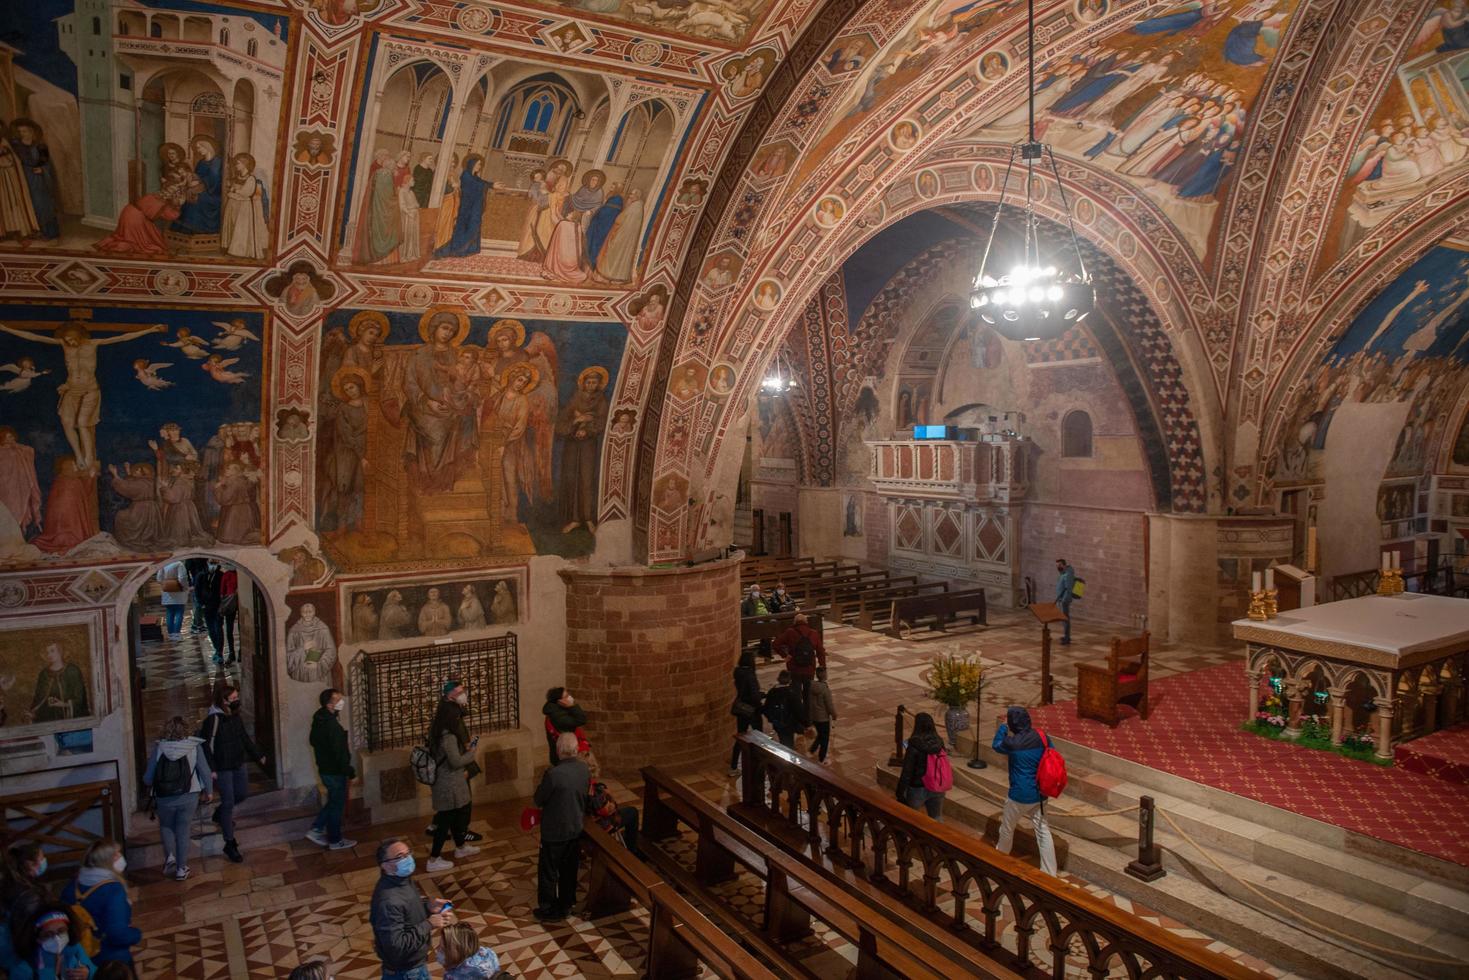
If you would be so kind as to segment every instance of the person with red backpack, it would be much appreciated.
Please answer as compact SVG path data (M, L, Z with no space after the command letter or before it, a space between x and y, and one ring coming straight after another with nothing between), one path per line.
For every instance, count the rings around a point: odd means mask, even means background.
M1053 838L1043 810L1046 797L1058 795L1064 785L1064 773L1059 777L1060 785L1055 785L1056 777L1047 771L1051 767L1042 763L1048 753L1055 756L1054 765L1060 758L1042 732L1034 728L1027 708L1012 705L997 728L992 744L994 750L1008 756L1009 790L1003 811L996 848L1003 853L1011 853L1015 825L1022 816L1031 820L1043 872L1054 876L1058 873Z
M953 778L944 743L937 733L933 718L929 713L921 712L915 715L913 729L907 742L897 789L897 799L912 809L924 809L931 818L940 821L945 794L952 786Z
M818 666L826 667L826 655L820 634L810 626L805 614L797 613L791 626L778 637L775 643L775 652L785 660L795 694L800 706L798 730L803 731L810 726L810 698L811 686Z

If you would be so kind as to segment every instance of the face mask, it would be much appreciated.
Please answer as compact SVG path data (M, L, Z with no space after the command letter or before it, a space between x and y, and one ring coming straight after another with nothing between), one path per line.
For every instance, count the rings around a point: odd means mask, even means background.
M399 877L407 877L412 875L416 867L416 863L413 856L409 854L397 860L394 866L394 874Z
M462 707L467 706L468 698L467 693L461 692L452 699Z
M69 935L65 931L61 933L49 936L42 940L40 944L43 950L52 955L58 955L65 949L69 942Z
M436 952L436 958L440 965L446 965L446 956L443 947L439 947Z
M35 873L34 877L38 879L43 875L44 875L48 868L48 859L43 855L40 860Z
M119 855L114 861L112 866L114 870L118 875L122 875L126 871L127 863L125 857Z
M228 703L228 707L231 712L238 713L241 706L239 700L234 700L229 702Z
M334 713L338 713L345 708L347 701L346 697L343 697L333 705L331 709Z

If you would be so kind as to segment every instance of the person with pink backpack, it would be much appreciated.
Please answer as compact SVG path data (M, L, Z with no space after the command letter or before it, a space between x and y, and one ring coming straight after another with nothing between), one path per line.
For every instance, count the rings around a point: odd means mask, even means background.
M1045 735L1034 727L1025 707L1011 706L997 728L991 748L1008 757L1009 789L1002 816L996 848L1003 853L1011 853L1015 824L1022 816L1030 819L1034 832L1042 871L1053 876L1058 874L1053 838L1044 811L1045 798L1059 795L1065 784L1064 764Z
M912 809L924 809L931 818L940 821L945 793L952 787L953 777L945 746L937 732L932 716L925 712L915 714L913 729L907 741L897 788L897 799Z

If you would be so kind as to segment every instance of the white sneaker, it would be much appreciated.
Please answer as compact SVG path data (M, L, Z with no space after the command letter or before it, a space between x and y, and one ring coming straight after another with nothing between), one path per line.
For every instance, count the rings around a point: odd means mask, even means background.
M328 845L329 849L335 851L349 849L355 847L357 843L355 840L348 839L344 837L338 841Z
M456 845L454 852L455 858L461 858L470 857L480 853L480 849L468 843L460 845Z
M181 881L186 880L189 876L192 870L187 867L184 867L177 869L174 876L176 880Z
M427 872L431 874L449 870L454 867L453 862L441 857L431 857L426 865Z
M313 828L304 835L306 839L320 846L328 846L329 842L323 831Z
M177 869L176 863L174 859L171 858L166 860L162 868L162 874L166 877L172 877Z

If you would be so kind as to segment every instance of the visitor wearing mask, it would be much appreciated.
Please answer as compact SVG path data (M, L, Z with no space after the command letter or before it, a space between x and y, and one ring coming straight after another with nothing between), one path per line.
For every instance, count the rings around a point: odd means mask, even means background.
M382 964L382 980L430 980L427 962L434 931L442 929L454 921L446 900L426 898L411 880L416 866L409 844L402 838L389 838L379 844L375 855L381 874L371 899L370 918L375 950Z
M457 922L444 927L437 955L439 961L445 968L444 980L494 980L500 973L500 964L497 956L491 948L480 945L477 933L469 924Z
M556 747L558 736L563 733L578 734L577 730L588 722L585 710L576 703L569 689L562 687L553 687L548 690L543 708L549 753L550 764L554 767L559 760Z
M348 699L342 692L330 688L320 693L320 707L313 717L310 738L320 780L326 790L326 799L312 827L305 836L314 843L332 850L343 850L353 848L357 842L343 837L341 828L347 800L347 784L355 775L347 734L339 719Z
M165 857L163 875L181 881L189 877L190 828L199 803L209 803L212 774L205 759L201 739L189 735L183 717L174 716L165 725L146 768L143 781L153 792Z
M91 915L100 948L94 959L96 964L116 962L131 966L133 960L131 948L142 941L142 932L131 924L132 910L123 876L127 865L120 845L115 841L104 839L93 842L86 851L77 877L66 886L60 897L63 902L82 907Z
M0 861L0 971L11 969L18 962L14 946L16 936L33 917L38 910L52 901L50 892L41 880L49 865L41 844L34 842L27 842L11 846Z
M245 766L248 760L254 760L265 768L266 758L255 745L241 715L240 691L232 685L221 683L216 688L214 700L199 734L203 742L206 760L214 775L215 790L221 802L213 818L220 825L225 841L224 854L234 863L244 861L235 838L234 808L247 798L248 782Z
M741 617L765 616L772 612L768 598L763 595L759 583L754 583L750 588L740 607ZM759 655L767 661L773 657L773 644L769 637L759 639Z
M96 966L81 945L73 940L82 934L68 907L48 902L15 933L17 961L9 970L9 980L88 980L96 973Z
M434 822L435 828L431 856L425 867L430 874L453 868L453 862L441 857L444 845L451 834L455 842L455 858L467 858L479 852L466 838L472 805L469 780L480 771L474 757L479 737L470 738L466 722L468 694L460 681L451 679L443 685L443 694L430 727L428 745L436 755L437 767L430 795L436 811Z

